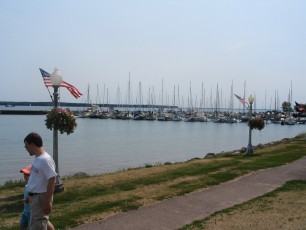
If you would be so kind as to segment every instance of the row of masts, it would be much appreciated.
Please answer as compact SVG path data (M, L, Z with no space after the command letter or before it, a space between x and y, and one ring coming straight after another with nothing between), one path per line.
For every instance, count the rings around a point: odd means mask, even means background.
M179 85L173 85L173 94L172 96L167 93L168 92L164 93L164 80L162 79L161 93L158 97L158 102L156 99L156 94L154 86L149 88L146 102L143 100L144 96L143 94L141 81L138 84L138 88L136 96L134 100L133 99L131 88L130 72L129 77L127 92L125 99L126 100L122 100L122 95L119 84L117 88L115 103L119 108L121 104L125 104L148 105L156 105L158 104L162 106L177 106L181 108L188 108L192 109L199 108L211 108L215 111L217 111L221 108L227 108L229 112L234 112L234 94L233 81L232 81L229 98L223 98L223 94L222 90L219 90L219 86L217 82L216 90L216 94L213 98L213 89L211 85L211 88L209 97L206 96L206 90L202 81L201 90L201 94L199 99L197 94L193 98L192 86L190 81L189 89L189 93L187 99L180 95L180 89ZM94 104L110 104L111 100L109 94L109 89L104 85L103 89L102 102L99 91L99 87L97 84L97 92L95 102L91 99L90 92L90 87L88 83L86 101L87 105ZM271 110L280 111L280 102L278 92L276 89L275 91L274 99L271 97L268 107L267 98L267 90L265 93L265 98L264 103L260 104L260 108L264 108L266 110ZM292 81L291 83L291 87L289 91L288 100L292 106ZM254 91L253 95L255 99L253 107L255 111L257 107L256 94ZM246 82L244 82L244 86L243 99L247 100L245 92L246 92ZM238 102L238 107L245 112L245 107Z

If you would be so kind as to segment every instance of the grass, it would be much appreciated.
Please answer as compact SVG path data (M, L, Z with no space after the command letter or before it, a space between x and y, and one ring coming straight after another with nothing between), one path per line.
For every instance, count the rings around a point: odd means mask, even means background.
M51 221L57 229L63 229L76 226L88 222L104 219L116 213L129 211L162 200L192 192L212 185L216 185L260 169L274 167L288 163L298 159L306 154L306 143L303 134L295 138L279 142L276 144L263 147L254 148L254 155L250 157L242 155L226 154L218 154L215 158L197 159L186 162L168 165L146 166L142 168L132 169L125 171L97 176L89 176L83 173L79 173L75 177L71 176L63 179L65 191L54 195L54 202L53 211L51 215ZM20 215L23 209L22 194L24 183L20 182L9 182L0 187L0 229L18 229Z

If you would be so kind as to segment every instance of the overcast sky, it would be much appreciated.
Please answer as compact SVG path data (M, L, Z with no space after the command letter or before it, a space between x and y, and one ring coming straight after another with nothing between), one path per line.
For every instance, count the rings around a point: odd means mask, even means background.
M257 107L274 107L275 94L280 102L287 101L292 86L292 102L306 103L306 1L302 0L223 0L156 0L152 1L142 0L64 0L44 1L0 0L0 74L1 78L0 91L0 101L50 101L50 97L43 83L39 68L52 73L55 67L59 68L64 80L78 88L85 95L77 100L65 89L61 89L61 101L72 102L86 102L88 84L92 102L105 102L107 91L111 103L127 103L129 79L130 74L131 103L138 103L141 94L143 103L147 103L149 98L157 104L173 104L174 98L186 107L189 98L198 106L203 96L207 107L216 97L218 88L221 106L229 106L232 84L234 93L241 96L255 94ZM234 97L236 109L240 102Z

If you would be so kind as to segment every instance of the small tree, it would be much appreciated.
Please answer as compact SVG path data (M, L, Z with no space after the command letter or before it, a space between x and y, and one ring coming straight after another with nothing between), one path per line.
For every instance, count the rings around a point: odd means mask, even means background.
M293 112L293 110L291 106L291 103L286 101L285 100L282 104L283 113L284 112Z

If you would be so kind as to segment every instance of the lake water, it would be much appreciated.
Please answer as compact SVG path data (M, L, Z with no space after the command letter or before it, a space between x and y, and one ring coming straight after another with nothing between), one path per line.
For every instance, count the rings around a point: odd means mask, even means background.
M59 134L59 170L61 175L71 175L78 172L85 172L89 174L97 174L116 171L124 169L159 163L185 161L197 157L203 158L209 152L216 153L238 149L248 146L248 127L246 123L226 124L221 124L210 122L205 123L146 121L99 119L83 119L77 118L78 126L75 132L71 135ZM45 148L52 157L53 132L45 127L44 121L45 115L0 115L0 185L9 180L18 180L23 178L19 171L23 167L31 164L33 160L24 148L23 138L30 132L34 131L40 133L43 138ZM267 124L262 131L253 130L252 135L252 144L266 143L282 139L286 137L293 137L306 131L306 125L282 126L278 124Z

